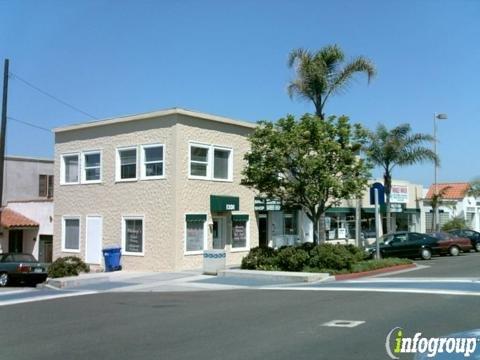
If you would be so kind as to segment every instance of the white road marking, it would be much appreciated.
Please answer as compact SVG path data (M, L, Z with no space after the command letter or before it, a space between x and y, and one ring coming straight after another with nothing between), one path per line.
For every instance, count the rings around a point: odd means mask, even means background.
M343 327L352 328L362 324L366 322L365 321L345 320L333 320L322 324L321 326L332 327Z
M387 279L383 278L381 279L359 280L351 280L341 281L341 283L480 283L480 279L476 278L475 279L471 278L459 279L461 278L451 278L453 279L444 278L438 279L434 278L428 279L430 278L403 278Z
M3 301L0 301L0 306L4 306L13 305L32 302L43 301L62 298L81 296L87 295L98 294L98 291L84 291L80 292L65 293L54 295L37 296L33 297Z
M9 295L23 293L28 292L32 292L36 290L37 289L31 288L33 289L22 289L7 291L1 291L0 294L0 298L4 295Z
M283 290L306 291L341 291L364 292L376 292L399 293L404 293L427 294L447 295L470 296L480 296L480 292L474 292L451 290L442 290L420 289L411 289L407 288L403 289L383 288L370 288L366 287L362 288L338 287L271 287L260 287L257 289L266 290Z

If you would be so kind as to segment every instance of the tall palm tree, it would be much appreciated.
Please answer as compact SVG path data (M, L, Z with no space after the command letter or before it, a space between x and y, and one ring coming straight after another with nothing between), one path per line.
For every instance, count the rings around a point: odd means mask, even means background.
M402 124L388 131L385 125L380 123L374 132L368 131L368 141L364 148L367 155L373 164L383 168L384 174L384 183L386 199L387 215L387 232L390 232L392 227L391 220L390 197L392 184L392 171L397 166L401 167L429 161L440 163L438 157L430 148L424 146L424 142L434 142L434 137L428 134L412 133L410 124Z
M436 225L437 223L437 208L438 208L442 205L444 201L444 197L451 187L452 186L446 186L432 195L430 201L432 209L432 222L431 227L432 231L437 231L439 230Z
M470 196L477 198L479 198L480 196L480 178L476 178L469 183L469 188L467 192L467 195Z
M312 101L315 105L316 115L323 120L325 118L324 109L326 103L331 95L343 93L351 83L356 73L366 73L369 83L376 73L375 65L368 59L363 57L358 57L344 65L345 55L339 46L335 45L328 45L316 52L312 52L301 48L293 50L289 53L288 66L291 68L295 68L296 78L290 82L287 89L288 93L291 98L295 96Z

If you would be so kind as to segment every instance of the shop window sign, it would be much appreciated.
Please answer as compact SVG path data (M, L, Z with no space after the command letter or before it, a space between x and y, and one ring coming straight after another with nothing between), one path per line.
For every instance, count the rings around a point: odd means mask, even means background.
M137 253L141 253L143 249L143 235L142 231L143 227L142 220L125 220L125 238L126 242L125 246L127 252Z

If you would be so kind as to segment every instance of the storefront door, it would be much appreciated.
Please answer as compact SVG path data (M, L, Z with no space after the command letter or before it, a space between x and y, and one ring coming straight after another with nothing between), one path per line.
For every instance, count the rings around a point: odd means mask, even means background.
M227 235L226 226L226 218L224 217L214 217L213 220L213 249L224 249L226 244L226 233Z
M260 213L258 219L259 242L259 246L262 247L267 247L268 245L268 217L267 213Z
M8 251L14 253L19 253L23 252L23 230L10 230L9 233L9 247Z

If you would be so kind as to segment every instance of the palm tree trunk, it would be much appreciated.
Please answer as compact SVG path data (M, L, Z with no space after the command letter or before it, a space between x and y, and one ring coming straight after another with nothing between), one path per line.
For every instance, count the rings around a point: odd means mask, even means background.
M326 241L326 233L325 218L325 214L326 213L322 212L319 217L319 243L322 243Z
M391 188L391 175L387 171L384 175L384 184L386 200L386 233L390 233L392 229L391 218L390 200Z

